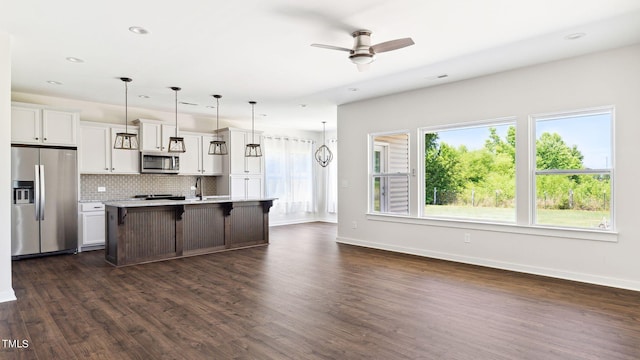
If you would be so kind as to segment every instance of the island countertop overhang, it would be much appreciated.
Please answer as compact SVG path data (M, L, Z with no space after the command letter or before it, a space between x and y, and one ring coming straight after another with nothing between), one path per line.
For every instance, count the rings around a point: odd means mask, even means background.
M105 206L112 206L122 208L142 207L161 206L190 205L199 204L231 203L252 202L274 201L278 199L271 197L249 198L241 197L243 198L236 198L225 196L213 196L211 197L206 197L201 200L199 199L171 200L131 200L109 201L104 202Z

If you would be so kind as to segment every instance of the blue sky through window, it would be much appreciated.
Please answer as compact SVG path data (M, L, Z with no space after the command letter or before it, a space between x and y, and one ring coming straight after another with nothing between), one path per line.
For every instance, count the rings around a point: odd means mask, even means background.
M568 146L576 145L578 149L584 156L583 162L586 168L597 169L611 168L612 164L611 123L611 113L570 116L545 120L538 120L536 124L536 140L543 132L558 133ZM494 127L501 138L505 139L508 128L511 124L474 127L446 130L438 132L440 142L444 142L453 147L464 145L470 150L474 150L482 148L489 136L489 127Z

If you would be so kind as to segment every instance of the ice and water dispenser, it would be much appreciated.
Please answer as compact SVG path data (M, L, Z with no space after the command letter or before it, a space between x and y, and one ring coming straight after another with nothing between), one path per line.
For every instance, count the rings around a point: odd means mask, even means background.
M34 181L13 181L13 204L19 205L20 204L30 204L34 203Z

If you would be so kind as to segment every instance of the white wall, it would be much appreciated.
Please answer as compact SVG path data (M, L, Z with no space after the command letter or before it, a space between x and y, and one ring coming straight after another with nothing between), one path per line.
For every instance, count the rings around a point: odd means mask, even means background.
M637 224L640 199L637 183L640 173L638 158L638 136L640 130L640 45L519 69L474 79L338 106L339 192L338 241L348 243L476 264L632 289L640 291L640 228ZM518 129L527 129L528 115L588 108L614 104L616 110L615 185L614 203L618 234L604 237L615 241L586 240L590 234L576 233L570 238L522 226L506 227L408 219L393 222L383 221L384 217L367 215L368 133L407 129L411 131L411 167L417 170L421 165L418 154L417 137L419 127L483 120L516 115ZM517 141L519 178L518 198L529 197L527 167L528 138L524 131L519 131ZM412 215L417 216L419 203L419 177L412 177ZM526 205L518 208L520 222L526 221ZM468 245L463 242L464 233L470 233L472 241Z
M15 300L15 294L12 288L11 263L11 194L10 190L11 186L11 175L10 168L11 158L10 145L11 125L10 118L11 114L10 110L11 94L11 37L6 33L0 31L0 165L4 171L0 172L0 188L5 195L0 198L0 302Z

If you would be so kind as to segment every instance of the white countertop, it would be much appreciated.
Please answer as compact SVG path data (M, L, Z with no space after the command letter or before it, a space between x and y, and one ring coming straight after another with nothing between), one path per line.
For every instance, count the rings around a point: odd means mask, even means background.
M126 207L136 207L159 206L184 205L204 204L211 203L240 202L264 201L274 200L278 198L232 198L228 196L206 196L201 200L193 198L182 200L132 200L110 201L104 201L105 206Z

